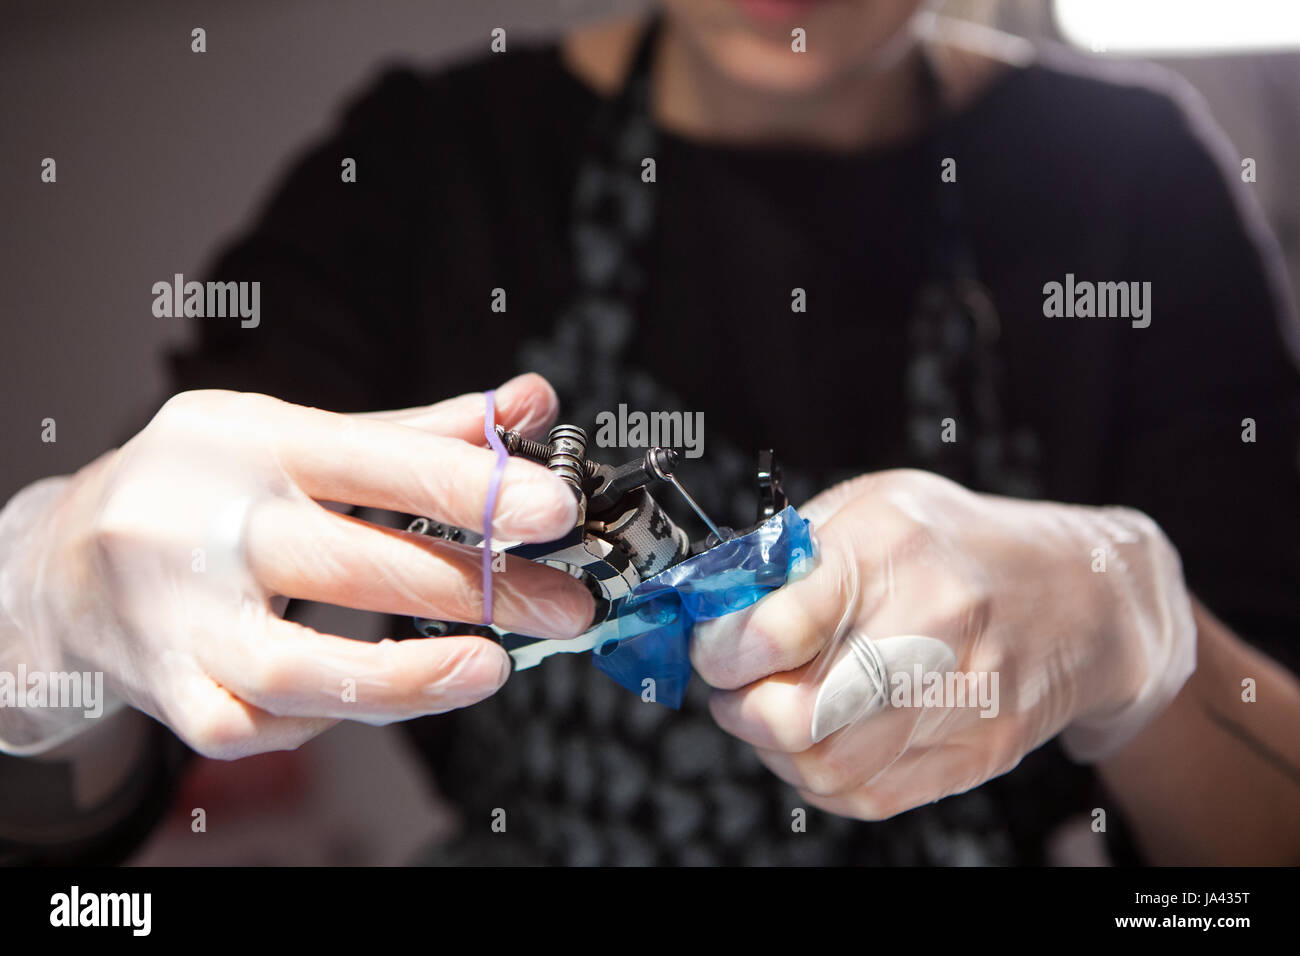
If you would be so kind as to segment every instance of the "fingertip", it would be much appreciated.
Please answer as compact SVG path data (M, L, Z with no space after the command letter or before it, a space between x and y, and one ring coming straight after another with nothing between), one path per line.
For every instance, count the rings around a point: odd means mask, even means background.
M542 606L534 608L534 616L539 619L546 632L545 636L561 640L572 640L592 628L595 611L594 598L589 590L573 577L561 572L554 576L557 583Z
M493 520L494 536L505 539L534 542L545 542L562 537L576 526L578 517L577 501L572 488L558 477L538 465L518 459L512 459L507 463Z
M506 683L513 671L513 661L502 647L499 652L500 664L500 673L496 687L499 689Z
M497 422L508 429L515 430L531 438L542 438L556 418L559 410L559 398L554 389L544 377L534 372L528 372L510 379L497 390L496 401Z
M435 661L435 677L423 686L422 693L428 704L420 710L436 713L467 706L485 699L498 691L504 684L513 668L512 661L506 651L494 641L482 637L459 636L429 639L437 650L445 653Z
M488 698L501 689L507 681L513 671L513 661L503 647L495 642L485 639L481 642L486 645L480 653L477 668L477 676L481 679L477 682L474 697L475 702Z
M480 699L489 696L498 690L505 684L513 669L513 662L503 647L494 641L485 638L478 640L474 653L474 684L481 690Z

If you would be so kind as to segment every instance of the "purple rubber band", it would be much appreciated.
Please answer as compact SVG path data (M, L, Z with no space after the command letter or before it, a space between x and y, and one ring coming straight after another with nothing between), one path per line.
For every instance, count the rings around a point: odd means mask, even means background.
M486 410L484 424L484 434L490 446L496 453L496 461L489 482L483 517L483 543L482 566L483 588L483 625L493 624L493 581L492 522L503 473L510 456L495 429L494 389L485 392Z

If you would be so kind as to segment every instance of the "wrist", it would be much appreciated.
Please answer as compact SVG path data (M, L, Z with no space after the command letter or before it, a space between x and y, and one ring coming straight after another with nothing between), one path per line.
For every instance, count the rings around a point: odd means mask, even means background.
M25 756L42 753L78 735L102 717L120 710L121 702L105 691L104 675L69 651L67 638L78 625L68 610L78 601L87 600L94 589L88 584L89 564L75 555L77 535L69 532L84 520L83 510L93 517L101 483L106 455L72 476L58 476L40 480L19 491L0 511L0 681L5 688L0 697L0 751Z
M1094 762L1120 749L1173 700L1196 667L1196 626L1177 551L1156 523L1142 512L1124 508L1096 509L1096 538L1092 567L1100 593L1096 623L1101 663L1088 702L1061 734L1061 744L1072 758L1081 762Z

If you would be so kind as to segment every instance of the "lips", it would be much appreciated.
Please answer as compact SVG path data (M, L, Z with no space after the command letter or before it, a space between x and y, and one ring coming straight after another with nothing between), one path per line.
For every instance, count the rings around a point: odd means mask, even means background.
M758 20L792 22L816 8L825 4L829 0L732 0L733 3L747 15Z

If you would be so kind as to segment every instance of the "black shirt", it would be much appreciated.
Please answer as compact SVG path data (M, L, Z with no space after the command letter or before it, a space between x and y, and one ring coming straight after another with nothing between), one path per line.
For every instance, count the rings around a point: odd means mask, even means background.
M910 449L906 380L916 347L906 333L936 240L929 210L936 142L955 159L967 239L998 314L1001 412L1043 499L1134 506L1154 516L1180 550L1190 589L1243 636L1294 668L1300 611L1300 381L1288 346L1297 341L1275 253L1226 143L1206 125L1201 107L1160 73L1136 67L1103 67L1051 50L1031 66L1009 70L967 108L904 144L844 154L792 148L746 148L700 143L661 131L656 149L656 226L643 254L647 277L629 350L671 408L705 412L704 458L692 464L689 486L728 522L747 524L732 476L710 482L711 447L778 448L792 470L795 501L853 473L923 464ZM296 161L249 234L222 254L212 278L261 281L261 326L242 330L237 320L201 319L197 345L172 357L175 388L241 388L340 411L409 406L495 385L520 370L525 343L544 341L575 290L570 205L581 149L600 100L546 46L497 55L433 73L393 69L351 104L336 132ZM798 798L708 720L698 677L681 714L640 703L579 658L565 654L514 676L495 698L463 711L406 725L435 766L440 787L466 812L466 837L439 858L596 862L1033 862L1062 818L1101 805L1090 771L1068 765L1050 743L999 781L882 823L855 823L811 812L806 834L790 830ZM1151 282L1151 326L1135 329L1126 318L1045 318L1044 283L1081 280ZM508 810L508 834L490 833L493 808ZM356 183L341 181L343 159L356 159ZM805 290L807 312L791 312L793 289ZM495 289L506 291L506 312L491 310ZM1243 442L1244 419L1254 419L1256 440Z

